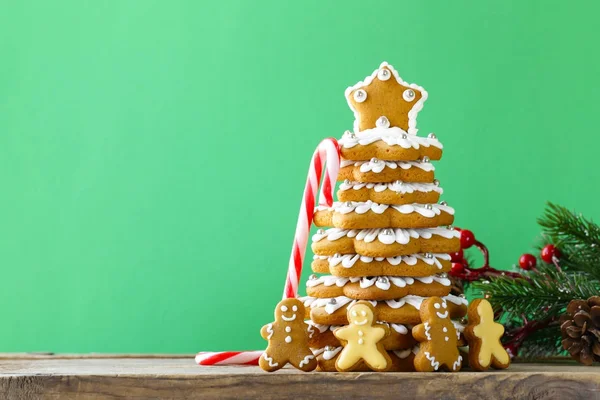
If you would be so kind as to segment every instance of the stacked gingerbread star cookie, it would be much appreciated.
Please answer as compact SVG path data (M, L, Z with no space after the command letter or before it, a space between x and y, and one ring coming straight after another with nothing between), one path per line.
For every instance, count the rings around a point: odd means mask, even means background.
M413 360L418 352L417 338L412 336L412 327L424 322L419 312L422 302L431 297L441 297L439 315L446 315L448 322L464 317L467 311L467 299L451 295L451 283L445 274L452 267L449 254L460 250L460 233L451 226L454 220L454 209L438 199L442 193L432 162L441 159L443 146L432 133L427 137L417 137L416 117L428 95L422 87L404 82L392 66L384 62L373 74L346 90L346 98L355 115L354 132L346 132L339 141L343 159L338 180L342 182L337 193L338 201L329 208L320 207L315 211L314 223L321 228L313 237L312 249L315 255L311 266L314 273L307 283L307 296L302 299L315 329L309 343L318 359L320 370L335 370L335 359L343 348L333 332L337 327L348 324L347 309L361 299L373 305L378 320L389 327L390 333L383 341L395 371L410 371L415 369ZM460 338L461 325L454 321L455 333Z

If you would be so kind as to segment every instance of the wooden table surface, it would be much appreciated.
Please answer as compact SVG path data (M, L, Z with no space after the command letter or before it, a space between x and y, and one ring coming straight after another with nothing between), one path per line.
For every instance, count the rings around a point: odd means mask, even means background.
M504 371L446 373L306 373L287 368L274 373L265 373L257 367L243 366L200 367L194 363L193 356L143 355L86 355L0 354L0 399L146 399L151 398L252 399L342 399L475 399L479 400L496 399L600 399L600 367L586 367L571 363L516 363Z

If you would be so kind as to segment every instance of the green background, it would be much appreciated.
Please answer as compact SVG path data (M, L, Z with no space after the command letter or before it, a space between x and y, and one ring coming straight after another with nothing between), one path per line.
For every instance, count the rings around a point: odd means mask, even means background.
M271 319L274 305L280 298L308 162L315 146L325 136L335 136L352 127L352 116L343 96L344 89L371 73L384 59L396 66L403 78L426 87L430 95L418 120L422 135L434 130L445 146L445 155L436 172L446 191L443 198L457 209L457 226L468 227L491 248L493 266L507 268L534 245L538 229L535 220L548 199L598 218L596 158L600 139L596 126L600 99L600 59L598 55L597 2L533 1L280 1L74 1L2 2L0 6L0 255L2 273L0 351L111 352L194 352L202 350L263 348L258 328Z

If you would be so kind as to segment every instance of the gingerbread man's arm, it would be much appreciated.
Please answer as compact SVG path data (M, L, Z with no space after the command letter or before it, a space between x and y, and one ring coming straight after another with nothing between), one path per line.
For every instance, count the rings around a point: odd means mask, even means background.
M373 332L373 336L375 341L378 342L387 336L388 332L384 327L378 326L374 326L372 332Z
M305 329L307 336L309 339L313 337L315 333L314 328L313 326L307 323L305 323Z
M426 335L426 329L425 324L420 324L415 326L414 326L412 330L412 335L417 341L422 342L428 340L427 336Z
M334 331L334 333L335 337L341 340L348 340L349 338L349 327L342 327L344 328L339 328Z
M271 323L262 327L260 332L263 339L268 340L270 339L273 333L273 324Z

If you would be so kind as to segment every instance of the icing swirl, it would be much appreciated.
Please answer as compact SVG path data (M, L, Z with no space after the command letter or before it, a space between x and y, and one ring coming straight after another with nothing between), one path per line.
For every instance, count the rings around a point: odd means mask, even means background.
M317 211L321 211L330 210L342 214L347 214L354 212L360 215L371 211L377 214L383 214L389 207L403 214L410 214L415 212L427 218L432 218L441 214L442 211L454 216L455 210L450 206L439 204L414 204L394 205L380 204L369 200L365 202L353 202L349 201L345 202L334 202L332 206L333 207L319 206L314 209Z
M351 189L355 190L359 190L364 188L371 189L378 193L386 190L390 190L399 193L413 193L416 191L427 193L433 191L443 194L443 189L439 186L432 183L414 183L398 181L387 183L367 183L351 181L340 183L339 190L342 191L346 191Z
M338 240L343 237L353 238L370 243L377 240L384 244L391 244L395 242L399 244L408 244L411 238L416 239L422 238L429 239L434 235L440 236L447 239L460 238L460 233L457 229L439 228L407 229L384 229L380 228L356 230L350 230L335 228L331 228L321 233L318 232L312 236L312 242L318 242L326 238L330 241Z
M408 161L386 161L375 159L367 161L362 161L342 160L340 166L342 168L352 165L359 167L360 172L364 173L368 172L381 173L385 168L394 169L400 168L406 170L415 167L423 170L427 172L434 171L435 169L434 165L428 162Z
M421 147L428 147L432 146L443 150L443 144L436 138L425 138L410 134L398 127L377 127L364 130L353 135L347 131L338 142L345 148L351 148L357 145L368 145L381 140L388 145L392 146L396 145L406 149L412 148L417 149Z
M340 264L345 268L352 268L358 260L364 263L370 263L374 261L380 262L386 260L390 265L397 266L403 263L413 267L420 260L429 265L435 265L438 269L442 269L443 267L439 260L450 260L451 258L449 254L440 254L436 253L428 257L423 254L415 254L406 256L386 257L373 257L363 256L356 254L347 254L341 255L337 254L333 256L314 256L314 259L328 260L329 266L334 267Z
M307 307L325 307L325 312L328 314L333 314L334 312L348 304L352 305L358 301L344 296L340 296L333 298L317 298L308 296L298 298ZM428 298L414 295L408 295L396 300L386 300L378 303L385 302L390 308L397 309L405 305L410 305L416 309L420 309L421 303ZM468 305L468 302L466 298L455 296L451 294L440 298L457 305ZM362 300L365 301L369 301L373 306L377 305L378 301L368 300ZM335 301L331 303L331 299L335 299Z
M437 276L415 277L380 276L378 277L352 277L348 278L344 277L338 277L330 275L326 275L313 279L309 279L306 283L306 287L314 287L322 285L326 287L336 286L339 287L343 287L348 283L354 283L358 282L361 289L366 289L374 285L376 287L381 290L389 290L392 284L397 287L403 288L407 286L415 283L415 280L425 284L437 283L446 286L451 286L451 281L447 278Z

